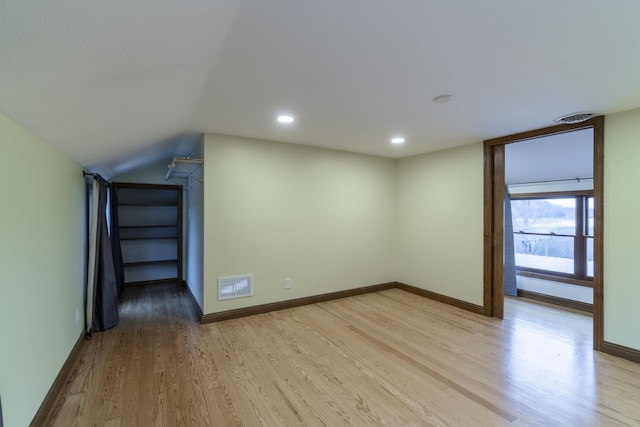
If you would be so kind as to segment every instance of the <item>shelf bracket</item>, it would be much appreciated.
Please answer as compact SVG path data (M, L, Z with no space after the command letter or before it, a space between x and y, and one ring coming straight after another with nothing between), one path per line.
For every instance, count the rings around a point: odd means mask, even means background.
M175 157L168 166L168 170L165 177L165 181L170 180L176 184L181 185L187 190L193 188L196 183L202 184L203 182L201 177L202 173L203 159L199 159L187 157ZM185 182L176 181L179 179Z

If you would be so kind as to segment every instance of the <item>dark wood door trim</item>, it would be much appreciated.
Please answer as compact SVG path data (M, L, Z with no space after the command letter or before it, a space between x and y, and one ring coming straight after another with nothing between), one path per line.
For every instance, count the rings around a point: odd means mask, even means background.
M604 294L603 290L604 286L603 278L604 252L604 247L603 243L604 239L604 116L593 118L592 120L598 119L593 128L594 130L594 215L595 219L594 230L594 276L593 280L594 296L593 308L594 330L594 350L603 351L604 343Z
M594 350L602 350L604 341L603 284L604 187L604 116L598 116L582 123L567 125L559 125L497 138L484 141L484 290L484 315L502 318L504 301L503 292L503 247L504 227L503 220L504 180L504 148L506 144L584 129L593 129L594 133L593 147L594 151L594 196L595 202L594 255L594 274L593 283L594 291L593 318Z
M484 228L483 233L484 246L483 265L483 302L484 316L493 317L493 286L494 278L493 259L494 259L492 242L493 236L493 209L494 205L493 200L493 178L494 174L493 170L494 160L493 147L485 142L483 149L484 163L484 174L483 219Z

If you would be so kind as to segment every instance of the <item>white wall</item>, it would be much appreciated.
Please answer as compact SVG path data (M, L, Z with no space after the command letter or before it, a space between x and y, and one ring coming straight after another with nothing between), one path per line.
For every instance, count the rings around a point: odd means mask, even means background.
M557 297L586 303L593 304L593 289L594 288L565 283L518 275L517 278L517 288L524 290Z
M481 142L474 144L402 159L397 163L397 280L404 283L481 306L483 305L483 150Z
M640 199L637 195L640 175L640 109L606 116L605 129L604 230L604 337L606 341L640 350L640 309L640 285L639 256L640 228L637 223L640 216Z
M164 160L150 164L145 165L121 174L116 175L108 179L112 182L136 183L164 185L181 185L182 181L177 183L170 180L167 181L164 179L168 170L168 166L172 159L168 158Z
M85 205L84 182L80 165L5 116L0 113L0 144L4 161L0 171L0 237L0 274L2 278L0 304L0 394L2 398L4 421L7 427L26 426L31 422L59 371L82 332L82 321L76 323L76 309L83 313L83 305Z
M192 188L186 192L186 208L187 226L185 234L187 243L185 249L186 259L185 278L191 292L202 310L204 306L204 260L203 256L204 248L204 187L202 183L195 182ZM196 146L194 151L191 155L192 158L203 158L204 154L204 141L202 140ZM205 163L204 166L193 175L203 181L204 175Z
M394 187L395 161L387 159L338 151L235 137L206 134L205 138L204 263L204 312L210 313L366 286L395 280L393 264ZM253 273L255 287L253 297L217 302L217 277ZM289 291L284 289L284 278L292 278L293 287Z

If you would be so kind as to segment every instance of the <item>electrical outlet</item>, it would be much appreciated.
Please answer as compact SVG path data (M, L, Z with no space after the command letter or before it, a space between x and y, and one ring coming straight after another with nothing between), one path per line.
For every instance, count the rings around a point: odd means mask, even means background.
M286 278L284 282L284 288L287 289L291 289L292 285L291 279L290 278Z
M81 313L80 308L76 308L75 315L76 320L76 324L79 324L81 320Z

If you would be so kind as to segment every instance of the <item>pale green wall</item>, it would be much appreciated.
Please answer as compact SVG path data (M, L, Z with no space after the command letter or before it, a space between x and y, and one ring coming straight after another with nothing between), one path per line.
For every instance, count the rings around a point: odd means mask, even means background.
M248 306L320 294L395 280L393 264L394 182L395 164L393 160L338 151L219 135L205 135L205 197L204 286L205 314ZM254 274L254 297L217 302L217 276ZM284 278L292 278L292 289L284 290Z
M638 224L640 209L640 199L637 195L640 178L640 169L638 165L640 158L640 109L606 116L605 126L604 235L604 340L640 350L640 272L639 267L640 251L638 245L640 241L640 228Z
M401 282L478 305L483 306L483 151L481 142L469 145L398 160L396 189L397 223L397 280Z
M83 308L84 244L84 182L80 165L0 113L0 144L3 160L0 170L0 278L0 386L5 426L27 426L32 420L68 355L81 334L82 322L76 323L75 311Z

